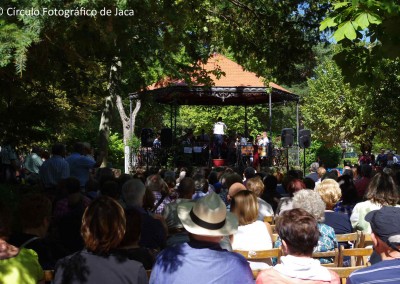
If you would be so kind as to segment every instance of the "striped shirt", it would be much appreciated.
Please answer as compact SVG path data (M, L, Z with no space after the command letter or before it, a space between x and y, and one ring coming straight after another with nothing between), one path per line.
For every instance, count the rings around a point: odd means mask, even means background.
M45 188L51 188L57 186L60 180L68 178L70 175L70 170L69 165L64 158L58 155L53 155L50 159L46 160L42 165L39 170L39 174L43 183Z
M349 277L347 281L348 284L360 284L389 283L400 283L400 259L395 259L391 260L384 260L373 265L356 271L352 273Z

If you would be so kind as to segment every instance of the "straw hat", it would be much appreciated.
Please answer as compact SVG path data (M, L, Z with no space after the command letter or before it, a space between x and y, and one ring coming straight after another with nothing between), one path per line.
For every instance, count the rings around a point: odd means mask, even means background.
M211 236L221 236L234 234L237 230L238 226L238 220L231 212L227 212L225 204L218 195L214 193L211 193L199 199L195 202L183 202L179 204L177 209L178 213L178 216L186 230L191 233L196 235Z

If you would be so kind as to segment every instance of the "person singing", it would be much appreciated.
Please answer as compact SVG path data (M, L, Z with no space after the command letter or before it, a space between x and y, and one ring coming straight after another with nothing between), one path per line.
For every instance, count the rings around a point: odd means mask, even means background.
M227 126L222 121L222 117L219 117L217 122L214 125L213 133L214 135L215 144L217 152L217 156L220 160L221 156L221 150L224 140L224 138L223 137L227 128Z

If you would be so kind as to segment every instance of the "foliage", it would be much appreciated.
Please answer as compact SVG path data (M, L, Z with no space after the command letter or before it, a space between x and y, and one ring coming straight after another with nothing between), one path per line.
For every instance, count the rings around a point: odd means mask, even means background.
M375 85L374 79L370 76L374 68L379 65L382 59L397 59L400 55L400 51L398 47L400 43L400 32L398 28L400 24L400 4L396 1L386 0L374 1L366 0L346 1L341 0L337 1L333 1L333 9L329 12L327 17L321 22L320 29L333 31L333 38L342 44L343 48L335 57L336 61L343 70L346 80L350 82L354 85L361 84Z
M321 143L315 152L316 160L320 162L320 165L322 165L326 168L333 168L337 167L341 160L342 151L340 147L336 146L331 146L325 143L321 142Z
M124 147L123 140L120 135L120 134L113 132L112 132L109 138L109 150L108 155L109 153L108 160L109 162L111 167L116 168L123 169L124 165Z
M315 63L312 47L323 40L318 28L319 24L328 8L326 1L282 0L284 1L263 0L259 1L247 0L238 1L234 0L219 1L208 11L209 17L209 22L213 29L217 30L215 42L217 51L221 51L220 46L224 47L233 54L233 56L239 64L265 78L280 83L303 82L311 73ZM298 68L301 64L302 68Z

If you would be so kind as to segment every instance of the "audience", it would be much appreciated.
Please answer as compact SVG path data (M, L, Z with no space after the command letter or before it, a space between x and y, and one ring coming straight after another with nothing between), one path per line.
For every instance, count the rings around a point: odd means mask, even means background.
M320 195L326 206L324 224L325 224L333 228L336 234L346 234L352 232L352 227L348 215L338 212L334 212L333 209L341 197L341 190L338 183L331 179L325 179L317 186L316 190Z
M148 283L147 276L142 264L134 260L131 260L121 255L118 255L113 252L120 244L124 237L126 228L126 221L123 208L113 198L102 196L92 202L86 210L82 219L81 233L84 240L85 248L59 261L57 264L55 272L54 283L139 283Z
M371 233L371 229L370 225L364 218L370 211L377 210L384 206L398 206L397 204L399 200L399 192L396 186L392 177L385 173L378 173L372 178L370 182L365 196L367 200L363 202L356 204L352 212L350 219L352 225L355 230L363 231L365 233Z
M232 200L230 211L235 214L239 222L239 226L237 232L233 235L232 248L234 250L248 250L246 251L255 250L253 251L271 249L272 247L272 230L270 224L259 220L257 220L258 214L258 202L255 193L247 190L244 190L237 193Z
M320 233L316 219L309 213L303 209L297 208L298 209L287 210L278 217L276 225L276 229L282 242L282 249L284 254L281 258L281 264L277 264L272 268L267 269L259 273L256 282L257 284L280 283L286 283L290 284L299 283L307 283L314 284L331 283L339 284L340 280L337 274L322 266L319 261L312 258L312 254L319 241Z
M216 193L211 193L195 202L183 202L178 205L178 216L184 227L189 233L190 242L166 248L158 255L150 277L150 283L156 284L183 283L203 284L204 283L254 283L253 276L249 265L244 257L238 254L221 249L219 243L224 236L233 234L237 231L238 223L237 218L231 213L226 211L226 206Z
M11 231L11 214L5 204L0 203L0 272L0 283L37 283L43 279L44 275L43 271L39 263L37 254L33 250L22 247L18 248L8 243L7 240Z
M293 209L293 199L294 193L306 188L306 187L302 180L298 179L292 179L288 184L285 190L289 193L289 197L282 197L277 207L276 214L276 215L280 215L283 211Z
M337 246L336 236L333 228L323 223L324 221L325 208L325 204L318 193L312 190L299 190L295 195L293 199L293 208L299 208L303 209L312 215L316 219L318 223L317 225L320 232L320 236L317 244L314 248L314 252L321 252L330 251L334 250ZM321 264L330 263L333 261L331 258L321 258L320 260ZM281 244L281 240L279 239L275 242L274 246L278 248Z
M338 178L338 183L340 187L342 196L341 200L334 206L334 211L337 212L345 213L346 214L350 217L352 213L354 207L358 201L357 191L356 190L354 184L353 178L348 175L342 175L342 176Z
M399 281L400 277L399 263L400 255L400 224L399 220L400 212L400 207L383 206L381 209L372 211L365 216L365 220L369 223L372 230L371 237L373 243L374 251L379 254L382 260L379 262L369 267L358 270L352 273L346 282L350 284L373 283L395 283Z
M255 176L255 177L248 179L246 184L246 188L251 191L254 192L257 197L258 205L258 220L263 221L265 216L273 216L274 212L272 206L269 204L264 200L260 198L264 190L264 185L260 177L259 176Z

